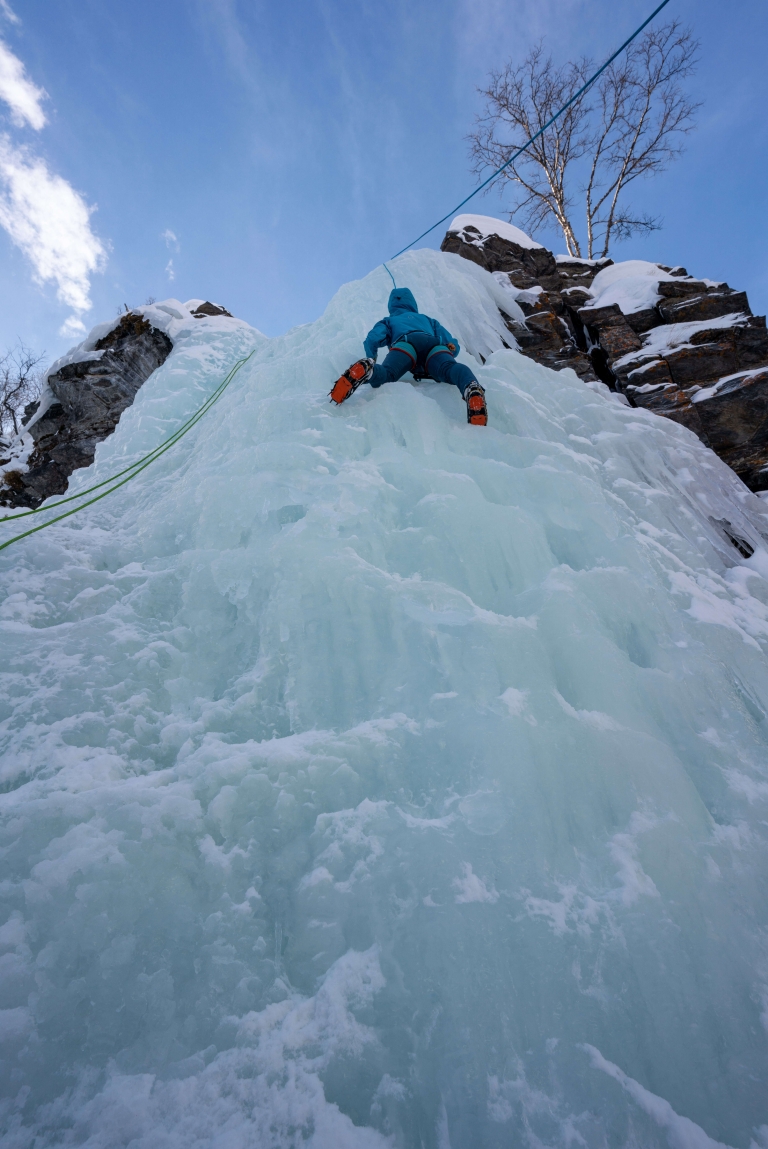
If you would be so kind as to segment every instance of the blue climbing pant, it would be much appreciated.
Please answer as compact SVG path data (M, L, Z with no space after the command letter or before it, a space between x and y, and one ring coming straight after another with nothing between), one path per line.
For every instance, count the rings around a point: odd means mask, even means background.
M436 381L456 385L463 398L466 387L477 379L466 365L457 362L447 347L425 332L413 331L393 345L383 363L375 365L370 382L371 386L379 387L388 382L396 381L413 368Z

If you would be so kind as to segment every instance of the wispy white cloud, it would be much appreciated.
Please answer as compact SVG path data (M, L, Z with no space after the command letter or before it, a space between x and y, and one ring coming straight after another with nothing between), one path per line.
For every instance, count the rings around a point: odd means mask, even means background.
M76 314L72 321L92 306L89 296L91 274L103 268L107 253L104 245L91 229L90 216L93 210L79 193L63 178L50 172L44 161L12 143L8 136L0 136L0 224L31 262L35 280L40 283L55 283L59 300L70 307Z
M23 64L1 39L0 42L0 99L10 107L12 121L20 126L28 125L36 130L42 129L46 122L46 117L42 107L42 102L46 97L46 93L29 79Z
M74 311L63 323L60 333L67 336L80 335L85 329L80 315L90 308L90 276L104 266L107 252L104 245L91 229L90 216L93 210L66 180L49 170L44 161L3 133L0 137L0 224L31 263L35 280L40 284L55 283L58 299ZM41 130L47 122L42 105L47 93L28 77L24 64L0 38L0 99L9 107L13 124ZM6 0L0 0L0 15L13 24L21 22Z
M560 62L603 50L595 45L595 24L605 23L605 7L580 0L517 0L513 6L505 0L457 0L453 23L456 50L464 67L471 69L474 84L484 83L487 70L501 66L509 59L520 63L530 48L542 38L546 48Z
M165 242L167 249L178 253L180 250L180 244L177 236L169 227L161 233L160 238ZM166 266L165 271L169 282L175 281L174 257L170 257Z
M71 315L65 321L59 329L59 334L66 337L75 337L84 335L87 329L84 323L75 315Z
M21 23L20 19L11 8L7 0L0 0L0 14L12 24L17 25Z

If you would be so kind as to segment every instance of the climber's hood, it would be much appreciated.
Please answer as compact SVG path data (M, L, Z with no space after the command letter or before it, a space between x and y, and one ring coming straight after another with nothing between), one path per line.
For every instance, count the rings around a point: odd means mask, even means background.
M767 1145L768 506L686 428L626 404L602 384L550 369L507 347L516 294L472 261L424 247L392 264L422 296L420 313L410 290L395 290L389 309L438 316L487 390L488 429L469 425L456 387L408 380L360 390L340 409L326 398L335 374L360 355L360 337L380 318L386 271L341 287L321 317L271 340L226 316L195 319L178 299L141 312L164 324L174 350L140 388L90 465L73 472L67 494L82 495L155 449L154 462L103 500L0 554L0 689L15 693L0 723L5 985L0 1034L8 1079L20 1097L8 1146ZM257 350L199 422L189 425L235 363ZM727 534L750 541L754 556L744 561ZM157 449L187 424L190 431L162 456ZM388 320L410 332L415 313Z
M418 306L412 292L407 288L394 288L390 294L388 304L389 314L392 315L400 314L405 312L418 313Z

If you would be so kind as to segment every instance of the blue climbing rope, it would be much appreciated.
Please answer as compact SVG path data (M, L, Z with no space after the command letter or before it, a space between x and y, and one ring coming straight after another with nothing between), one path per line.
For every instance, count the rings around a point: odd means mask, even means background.
M0 552L18 541L72 515L103 498L127 483L168 450L194 426L218 399L239 369L251 358L252 354L237 362L222 383L195 414L158 448L130 467L84 491L51 504L0 519L0 523L13 521L41 511L48 511L71 501L76 501L98 490L102 491L98 495L63 513L0 544ZM624 43L616 50L594 74L526 143L455 207L390 259L395 259L409 250L452 216L482 190L488 186L525 151L577 100L581 97L610 65L637 37L671 0L663 0L658 6ZM396 288L394 275L385 262L384 267Z
M636 38L670 1L664 0L624 43L617 49L593 75L568 101L562 108L558 111L520 148L482 183L455 207L405 247L389 259L394 259L403 254L453 216L470 200L490 184L508 167L568 109L576 100L580 98L609 66Z

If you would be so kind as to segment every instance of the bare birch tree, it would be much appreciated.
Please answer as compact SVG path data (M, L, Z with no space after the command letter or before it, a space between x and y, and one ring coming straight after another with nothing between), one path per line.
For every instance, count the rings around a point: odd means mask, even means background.
M25 406L39 397L42 389L42 381L39 367L45 355L36 355L21 343L17 349L0 356L0 442L6 443L20 431Z
M658 229L659 220L635 211L624 202L623 193L638 178L660 173L683 151L683 137L692 130L698 105L687 97L682 83L695 69L698 43L677 21L645 32L533 145L507 168L501 177L515 186L516 200L511 216L520 217L525 227L535 230L553 218L562 230L569 254L580 258L582 253L574 220L578 202L586 217L587 259L606 257L612 241ZM480 90L487 103L470 138L473 169L478 175L503 164L575 94L595 69L589 58L557 67L539 43L522 63L491 74L488 87Z

